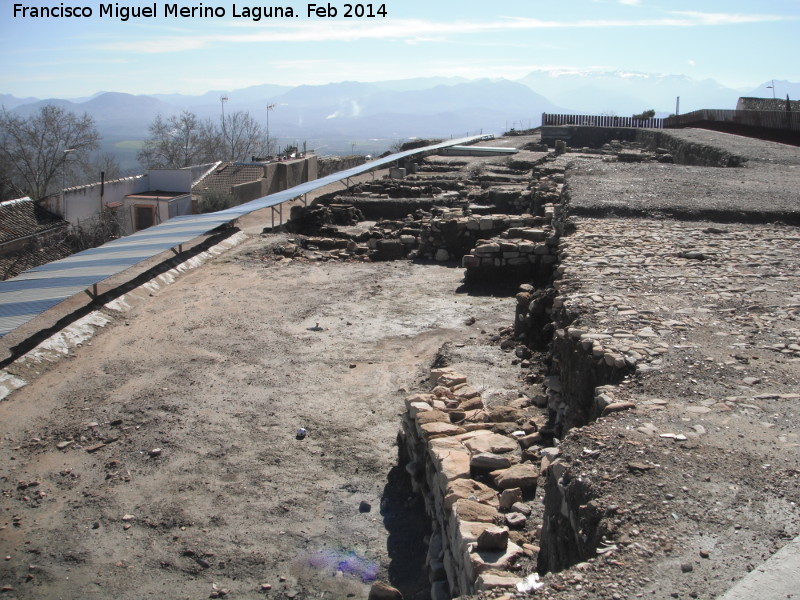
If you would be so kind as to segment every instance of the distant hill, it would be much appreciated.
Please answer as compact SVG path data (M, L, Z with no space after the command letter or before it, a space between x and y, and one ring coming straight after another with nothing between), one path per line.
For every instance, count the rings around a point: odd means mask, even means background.
M199 95L173 94L139 95L103 91L85 99L37 99L0 95L0 103L11 112L27 117L44 104L55 104L80 114L85 112L92 116L103 139L103 149L118 152L124 168L135 167L136 140L143 140L158 113L166 117L188 109L203 119L219 120L222 108L219 97L226 96L225 112L246 111L266 125L268 103L276 105L269 114L270 136L281 143L304 142L332 153L350 152L354 140L376 152L401 138L459 136L474 132L500 133L507 129L539 126L542 112L571 112L600 114L629 115L653 108L662 116L674 112L676 97L680 96L681 113L702 108L734 108L739 96L771 96L770 81L749 92L727 88L712 80L694 80L687 77L614 71L583 73L534 71L519 80L495 79L469 80L457 77L430 77L372 82L343 82L320 85L285 86L266 84L231 90L218 90ZM800 83L774 81L777 97L800 97Z
M19 106L32 103L38 101L38 99L33 97L23 98L16 98L15 96L8 94L0 94L0 105L9 111Z
M103 137L110 136L120 138L145 139L149 125L159 113L165 116L179 112L179 108L149 96L109 92L95 96L84 102L75 102L67 100L55 99L42 100L17 106L12 112L24 117L30 116L45 105L56 105L77 114L87 113L94 118L98 131Z
M556 104L566 107L572 112L626 116L652 108L659 112L675 113L676 99L680 96L680 113L706 108L733 109L742 91L726 87L711 79L696 80L683 76L614 71L585 73L567 72L560 73L540 71L535 71L517 81L544 95Z

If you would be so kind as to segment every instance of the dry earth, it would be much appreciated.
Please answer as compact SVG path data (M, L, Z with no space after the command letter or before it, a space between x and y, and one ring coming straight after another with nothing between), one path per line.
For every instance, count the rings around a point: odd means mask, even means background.
M272 585L271 595L293 597L364 597L366 580L403 579L407 597L428 586L420 562L421 529L416 499L409 498L397 460L396 439L404 389L414 385L444 342L478 344L507 320L508 299L456 294L463 272L451 266L396 263L351 264L261 260L278 236L257 237L155 294L128 294L133 307L56 365L35 365L20 374L43 373L0 405L2 480L0 555L0 583L13 587L10 598L204 598L213 592L215 584L233 597L262 597L261 584ZM502 377L490 374L482 384L500 389L507 385ZM90 453L93 445L111 437L118 440ZM306 439L295 439L300 427L307 429ZM58 451L58 442L76 442Z

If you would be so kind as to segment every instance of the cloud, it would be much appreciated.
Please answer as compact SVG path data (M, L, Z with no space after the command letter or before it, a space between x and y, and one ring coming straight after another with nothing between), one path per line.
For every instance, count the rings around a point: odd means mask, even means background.
M412 44L447 42L456 36L471 36L483 34L500 35L505 32L566 29L580 29L719 26L796 20L800 17L765 14L709 13L693 11L673 11L667 17L646 19L622 19L561 21L509 16L483 22L461 20L449 22L441 22L422 19L396 19L377 23L335 21L335 26L329 21L281 21L265 26L264 22L240 21L226 21L218 23L222 32L203 34L190 30L163 37L145 38L141 36L129 41L116 40L108 44L100 43L97 47L101 50L140 54L153 54L190 51L229 44L262 44L353 42L364 40L397 41ZM619 0L630 4L640 0ZM235 33L223 30L236 29Z

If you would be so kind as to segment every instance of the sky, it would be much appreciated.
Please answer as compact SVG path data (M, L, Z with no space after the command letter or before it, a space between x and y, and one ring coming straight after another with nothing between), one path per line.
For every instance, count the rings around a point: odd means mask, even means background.
M168 93L201 94L208 91L237 89L261 84L314 85L344 81L376 81L435 76L518 79L535 70L563 72L625 71L689 76L694 79L711 78L728 87L747 90L771 80L800 81L800 0L547 0L388 0L384 3L352 4L353 17L344 17L348 2L299 3L292 0L181 0L177 2L68 0L0 0L0 93L39 98L81 98L104 90L140 94ZM254 8L292 7L295 16L253 19ZM33 7L72 8L88 16L32 16ZM179 9L204 8L220 15L165 15L168 5ZM122 18L137 6L155 9L155 16ZM121 11L101 16L101 5ZM309 15L310 5L323 10ZM360 5L366 16L355 16ZM330 17L328 6L338 13Z

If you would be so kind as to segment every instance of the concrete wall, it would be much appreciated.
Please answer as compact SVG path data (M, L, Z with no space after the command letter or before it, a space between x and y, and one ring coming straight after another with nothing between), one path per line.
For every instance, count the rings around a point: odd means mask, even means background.
M268 163L264 168L264 175L261 180L237 185L232 188L232 194L235 199L235 204L242 204L270 194L276 193L318 178L318 159L316 155L310 155L305 158L291 161Z
M68 189L61 195L54 196L45 201L45 206L52 212L60 216L74 225L96 216L100 209L100 200L101 183L92 184ZM125 195L143 192L149 190L149 180L147 175L139 175L105 182L103 200L105 204L112 202L123 202Z

